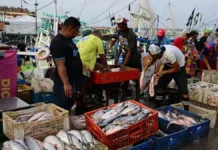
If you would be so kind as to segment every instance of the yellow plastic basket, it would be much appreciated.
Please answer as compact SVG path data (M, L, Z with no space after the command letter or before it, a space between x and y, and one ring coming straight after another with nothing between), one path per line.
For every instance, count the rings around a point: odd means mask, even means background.
M30 136L36 139L41 140L42 140L49 135L53 135L58 133L61 130L69 130L69 112L53 104L46 104L41 106L19 111L4 112L3 115L3 131L6 136L10 139L18 139L23 138L26 136ZM22 115L35 114L39 112L46 112L53 113L56 115L55 116L46 120L42 121L29 122L25 122L19 123L21 122L16 122L16 119Z

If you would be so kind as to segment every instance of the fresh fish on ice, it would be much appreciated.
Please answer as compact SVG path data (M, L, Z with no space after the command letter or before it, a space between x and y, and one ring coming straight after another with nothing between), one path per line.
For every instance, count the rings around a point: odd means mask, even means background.
M27 149L21 144L15 141L10 140L12 141L10 141L9 149L7 150L29 150ZM39 149L42 150L44 149ZM36 150L38 150L37 148ZM35 149L34 148L34 150L35 150Z
M30 118L31 117L33 116L31 115L25 115L18 117L16 120L16 122L27 122Z
M82 141L82 137L80 132L76 130L72 130L67 133L70 134L71 134L78 138L80 141L81 143Z
M70 145L70 143L67 132L66 132L63 130L61 130L61 132L60 130L56 136L64 143L68 145Z
M41 142L31 137L26 137L25 136L24 141L29 150L43 150L43 147Z
M52 143L50 144L54 145L57 150L65 150L65 148L64 143L55 136L51 136L53 135L46 137L44 141L45 142Z
M37 113L30 118L27 122L37 121L35 120L37 120L45 114L47 113L45 112L41 112Z
M43 142L43 146L44 150L56 150L55 146L52 144L47 142Z
M82 149L82 145L79 140L80 139L77 139L74 135L70 134L68 134L69 138L71 144L73 145L78 149Z

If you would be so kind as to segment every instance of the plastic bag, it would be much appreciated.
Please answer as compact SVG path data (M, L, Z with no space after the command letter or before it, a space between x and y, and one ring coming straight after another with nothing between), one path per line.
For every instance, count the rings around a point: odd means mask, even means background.
M32 78L31 85L32 88L34 89L35 93L42 92L53 92L53 90L54 82L49 78Z

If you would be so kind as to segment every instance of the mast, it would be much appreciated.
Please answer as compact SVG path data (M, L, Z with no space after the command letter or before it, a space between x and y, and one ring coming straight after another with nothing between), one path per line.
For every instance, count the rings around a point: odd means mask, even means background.
M37 0L35 0L35 25L36 35L37 33L37 7L38 5Z
M57 0L54 0L54 5L55 3L54 10L54 19L53 26L54 36L57 35Z
M168 11L168 20L167 18L168 22L168 29L171 33L172 29L172 20L171 7L171 3L169 1L168 6L169 10Z

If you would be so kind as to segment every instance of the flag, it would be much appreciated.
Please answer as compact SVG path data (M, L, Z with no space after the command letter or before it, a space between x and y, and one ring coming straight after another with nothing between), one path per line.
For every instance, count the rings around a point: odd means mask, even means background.
M26 4L29 4L24 0L22 1Z
M194 19L194 24L195 26L198 22L200 15L200 13L197 13Z
M192 21L194 16L195 10L195 8L194 8L191 15L188 20L188 24L187 22L186 26L191 26L192 25Z
M129 4L128 10L131 11L131 4Z
M201 22L203 15L201 12L199 21Z
M115 20L115 19L114 15L111 19L111 22Z

